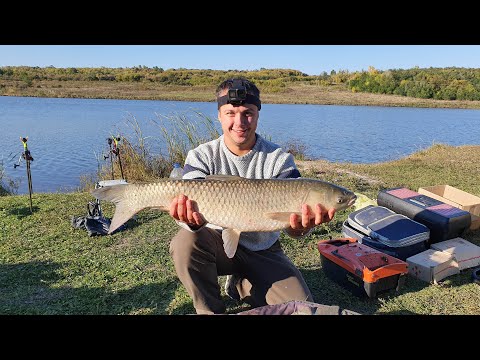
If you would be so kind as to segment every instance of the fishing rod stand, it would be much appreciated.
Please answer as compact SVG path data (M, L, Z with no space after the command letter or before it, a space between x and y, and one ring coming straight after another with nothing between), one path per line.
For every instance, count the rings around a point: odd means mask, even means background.
M111 168L111 172L112 180L114 179L114 175L113 154L117 157L121 174L121 179L126 180L124 176L122 163L120 153L120 149L118 145L118 144L121 140L121 138L112 136L108 138L107 137L107 141L109 146L109 155L104 155L104 160L105 160L110 157Z
M19 158L18 163L14 165L14 169L15 169L20 166L22 158L24 161L25 159L26 167L29 193L30 207L30 212L33 213L32 196L32 182L31 171L30 162L34 160L27 145L28 137L28 136L24 137L20 137L20 140L23 144L24 150Z

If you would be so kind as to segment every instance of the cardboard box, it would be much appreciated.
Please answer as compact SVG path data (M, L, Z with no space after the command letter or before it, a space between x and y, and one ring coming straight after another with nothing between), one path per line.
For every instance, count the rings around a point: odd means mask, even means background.
M424 187L420 187L418 191L421 194L423 194L458 208L469 212L475 215L480 216L480 197L471 194L451 186L447 185L435 185L437 186Z
M408 266L408 274L421 280L428 282L437 284L441 280L449 276L460 273L459 267L453 255L447 252L431 249L429 249L406 259Z
M448 204L471 213L472 215L472 220L470 228L472 230L480 229L480 197L476 196L464 191L448 185L434 185L436 186L425 187L421 187L417 190L420 193Z
M472 230L476 230L480 228L480 216L477 216L473 214L471 216L471 225L469 229Z
M446 252L452 255L457 263L460 271L468 268L475 267L480 265L480 247L462 238L458 237L456 238L437 243L431 245L431 249L433 249L441 251Z

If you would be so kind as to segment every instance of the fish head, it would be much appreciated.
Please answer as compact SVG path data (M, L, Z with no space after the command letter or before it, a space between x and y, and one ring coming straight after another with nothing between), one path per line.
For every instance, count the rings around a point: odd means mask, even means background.
M313 179L309 185L309 191L305 203L306 203L313 207L317 203L324 205L326 209L334 208L338 211L345 209L353 205L357 198L354 192L340 186L320 180Z

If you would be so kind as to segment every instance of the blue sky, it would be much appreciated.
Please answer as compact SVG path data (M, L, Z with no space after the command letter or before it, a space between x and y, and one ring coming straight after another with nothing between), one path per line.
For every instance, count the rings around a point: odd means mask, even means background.
M279 68L299 70L310 75L318 75L325 71L329 73L333 70L347 70L352 71L367 70L370 65L380 70L420 67L480 67L480 45L0 45L0 66L18 66L22 65L44 67L52 65L56 67L131 67L141 65L150 67L157 66L166 69L176 68L226 70L254 70L262 68Z

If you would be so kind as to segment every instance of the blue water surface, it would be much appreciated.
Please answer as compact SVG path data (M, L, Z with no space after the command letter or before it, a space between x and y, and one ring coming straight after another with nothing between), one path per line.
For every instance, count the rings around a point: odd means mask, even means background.
M12 164L17 163L22 147L19 136L29 136L28 145L34 158L31 167L34 192L68 192L79 188L81 175L94 174L108 150L107 138L112 135L129 136L133 139L137 138L133 124L137 122L153 154L166 151L161 130L162 126L168 128L168 117L183 116L189 120L201 122L206 115L214 120L218 130L216 103L136 100L72 99L16 97L2 96L0 100L0 157L6 176L20 181L19 194L28 192L25 163L15 169ZM397 159L437 143L456 145L480 144L480 110L353 106L262 104L258 132L279 144L296 143L306 146L308 157L338 162L369 163L387 161Z

